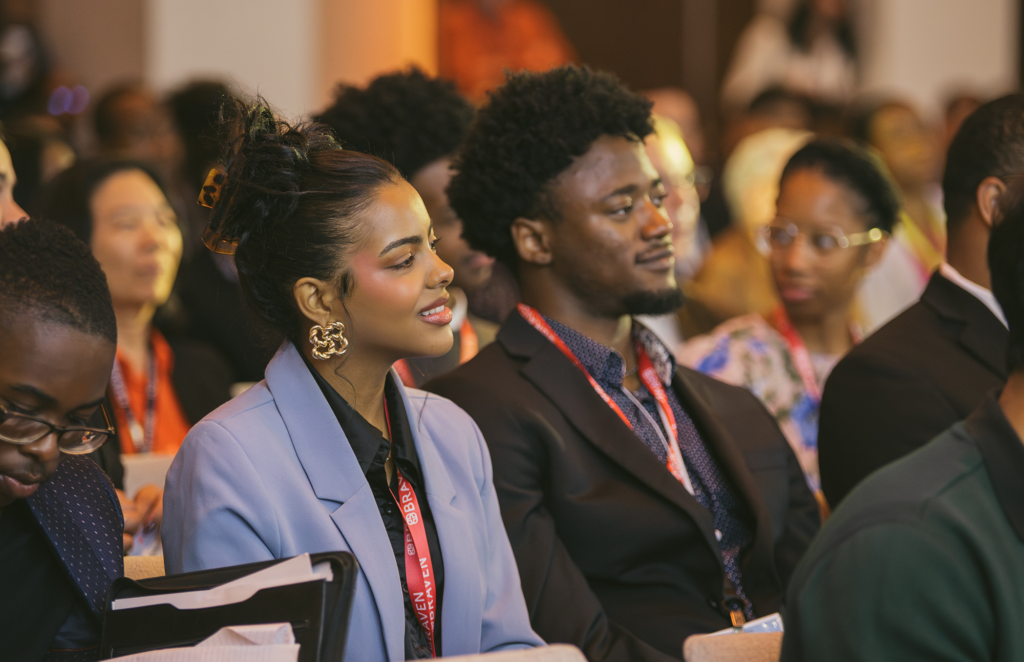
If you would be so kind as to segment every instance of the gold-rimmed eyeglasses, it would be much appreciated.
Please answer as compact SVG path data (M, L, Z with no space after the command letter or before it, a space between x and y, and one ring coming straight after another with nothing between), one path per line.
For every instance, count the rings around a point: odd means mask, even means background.
M0 402L0 441L18 445L27 445L35 442L52 433L58 434L58 447L61 452L74 455L90 453L104 444L115 432L105 407L100 406L108 429L102 429L79 426L64 427L55 425L36 417L13 411Z
M880 228L872 228L867 231L847 235L838 227L803 232L796 224L779 218L761 229L760 242L763 251L767 252L787 250L793 246L799 237L803 236L808 245L821 257L839 250L866 245L880 241L887 235Z

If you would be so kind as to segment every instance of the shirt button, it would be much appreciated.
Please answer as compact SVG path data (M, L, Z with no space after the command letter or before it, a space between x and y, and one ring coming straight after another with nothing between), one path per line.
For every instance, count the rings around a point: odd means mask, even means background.
M723 535L721 531L717 529L715 531L716 540L720 542L722 541Z

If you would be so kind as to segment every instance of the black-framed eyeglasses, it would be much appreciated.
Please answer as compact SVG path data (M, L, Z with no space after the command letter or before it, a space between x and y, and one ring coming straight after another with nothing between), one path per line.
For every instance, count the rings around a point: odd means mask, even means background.
M74 455L90 453L104 444L115 432L114 428L105 407L101 406L107 430L80 426L65 427L55 425L36 417L12 411L0 402L0 441L18 445L27 445L35 442L52 433L58 434L58 447L61 452Z
M778 251L787 250L795 244L798 237L803 235L808 244L818 256L824 256L843 249L870 244L880 241L885 237L885 233L879 228L873 228L868 231L846 235L837 227L805 233L795 224L784 219L778 218L770 224L762 229L762 240L765 248L769 251Z

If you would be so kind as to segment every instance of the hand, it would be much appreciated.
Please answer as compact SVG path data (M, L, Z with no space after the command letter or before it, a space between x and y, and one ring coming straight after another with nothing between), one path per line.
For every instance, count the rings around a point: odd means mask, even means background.
M124 519L123 544L123 551L126 553L132 548L134 535L138 530L142 522L142 517L138 511L135 502L128 498L126 494L121 490L117 488L116 493L118 497Z
M159 529L162 521L162 505L163 489L153 484L147 484L137 491L134 502L135 507L140 516L142 525L146 531L150 531L154 529Z

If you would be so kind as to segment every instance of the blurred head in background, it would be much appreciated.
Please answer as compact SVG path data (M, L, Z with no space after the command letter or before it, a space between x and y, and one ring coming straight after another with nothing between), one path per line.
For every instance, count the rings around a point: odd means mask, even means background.
M339 85L334 103L316 119L331 128L342 145L383 159L393 164L421 196L438 238L437 255L454 269L453 286L472 291L484 285L491 275L493 258L471 248L462 236L462 223L450 205L446 191L452 176L451 159L469 128L474 116L474 108L455 88L454 83L429 77L416 67L407 71L380 76L364 88Z
M908 104L898 101L886 101L867 108L854 120L853 133L855 138L879 151L895 181L903 192L919 191L929 184L936 183L939 177L940 157L934 134L914 108Z
M98 99L94 112L94 128L98 142L99 152L103 158L141 161L157 169L166 181L177 175L182 157L182 147L167 108L152 91L140 84L132 83L115 86Z
M27 215L23 209L14 201L13 192L17 180L10 153L4 143L0 141L0 226L19 220Z
M699 240L698 234L700 227L700 196L695 185L695 165L678 126L670 119L655 114L654 119L655 131L645 139L646 152L653 166L660 176L665 189L664 209L672 225L672 239L675 250L675 267L677 279L686 280L696 272L700 265L704 249Z
M798 324L834 318L847 319L861 279L883 256L886 240L894 225L899 208L898 198L889 181L868 156L851 145L828 139L819 139L806 144L789 159L781 176L775 217L764 230L765 242L779 296L790 318Z
M107 276L112 298L120 321L123 316L143 317L147 323L159 306L166 302L171 292L182 254L182 240L176 216L156 175L144 164L128 161L87 161L77 164L60 175L47 188L35 215L65 224L89 245Z

